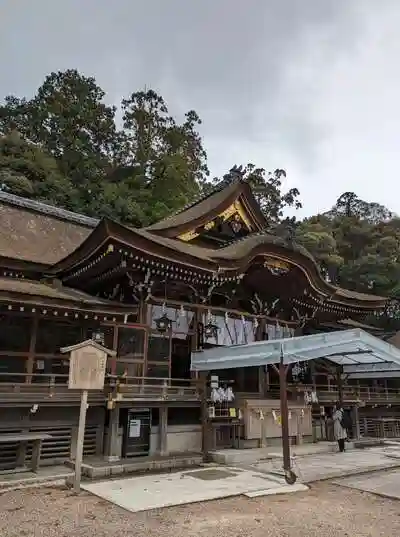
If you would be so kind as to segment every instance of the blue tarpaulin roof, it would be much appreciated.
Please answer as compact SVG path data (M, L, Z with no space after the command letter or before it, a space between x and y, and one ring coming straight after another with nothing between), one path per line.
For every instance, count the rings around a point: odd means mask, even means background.
M271 364L279 364L282 353L285 364L324 358L344 367L361 365L386 364L394 363L400 365L400 349L360 329L348 330L257 342L249 344L219 347L215 347L202 351L192 352L191 367L193 371L209 371L241 367L263 366Z

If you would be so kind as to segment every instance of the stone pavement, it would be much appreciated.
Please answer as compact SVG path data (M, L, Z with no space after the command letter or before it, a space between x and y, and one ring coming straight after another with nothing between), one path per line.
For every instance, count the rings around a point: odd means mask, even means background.
M219 464L233 465L250 464L261 461L282 456L282 447L278 446L273 447L270 446L262 448L242 449L230 449L216 450L210 453L211 460ZM332 453L337 451L337 442L320 442L318 443L308 443L296 446L291 446L291 452L292 456L300 457L322 453Z
M341 479L335 481L332 483L342 486L376 494L395 499L400 499L400 469L382 472L378 472L371 474L359 476L355 476Z
M342 453L322 453L292 459L293 469L301 482L308 483L315 481L335 478L348 475L355 475L361 473L400 467L400 460L387 456L384 448L379 447L359 450L353 450ZM268 474L281 471L282 458L278 458L274 460L262 461L252 464L250 467L256 471Z
M233 496L257 492L257 496L262 495L269 490L273 490L274 494L308 490L306 486L300 484L295 487L289 487L279 478L250 470L227 467L210 466L206 468L160 475L150 475L92 483L83 483L82 488L127 510L134 512L218 499Z
M397 468L400 475L400 460L388 456L384 447L354 450L343 453L318 453L293 458L293 469L297 475L299 485L292 487L286 485L281 475L282 456L248 465L206 465L203 469L189 470L166 474L149 475L83 484L83 489L130 511L134 512L218 499L232 496L243 495L254 497L262 495L293 492L308 489L304 484L316 481ZM375 475L370 473L368 479Z

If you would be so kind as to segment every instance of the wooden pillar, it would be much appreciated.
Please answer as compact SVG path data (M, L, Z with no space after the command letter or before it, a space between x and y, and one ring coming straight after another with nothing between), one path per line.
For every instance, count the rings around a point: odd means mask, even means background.
M139 312L139 323L145 325L149 324L147 322L148 304L143 299L140 303Z
M296 444L298 445L302 445L303 443L303 418L301 414L301 411L297 411L299 412L293 413L296 418L297 422L297 427Z
M199 379L199 389L201 400L201 411L202 433L202 450L204 459L207 459L208 454L212 447L212 429L209 418L208 414L207 391L207 376L208 376L206 372L201 372Z
M266 381L265 366L259 366L258 369L258 378L259 396L264 399L266 392Z
M33 441L32 455L31 458L31 466L32 472L36 473L39 469L41 453L42 441L41 439L37 439Z
M243 392L245 391L245 375L246 377L245 369L244 367L240 367L239 369L238 367L238 390L236 391Z
M113 330L113 343L112 350L116 351L117 354L118 349L118 329L116 325L114 325ZM117 365L117 355L116 356L107 358L110 360L110 369L111 375L116 375Z
M266 419L265 413L266 415L266 410L260 409L260 442L259 447L261 448L265 448L267 444L266 441L267 430L266 423ZM261 419L261 412L263 412L262 417Z
M167 429L168 431L168 406L163 406L159 408L159 449L161 455L168 455Z
M342 371L342 367L340 366L338 366L337 371L337 376L338 396L338 400L341 405L343 404L343 384Z
M259 391L261 398L268 398L269 382L269 372L267 366L259 366ZM256 341L260 341L263 340L265 330L266 330L266 319L260 319L256 335Z
M312 360L310 363L310 367L312 386L314 392L315 392L317 388L316 387L316 377L315 362Z
M119 442L119 406L117 406L109 411L109 418L108 429L107 434L106 457L109 461L117 460L121 458L121 446Z
M32 323L30 337L30 342L27 362L26 365L26 371L27 375L25 378L26 383L32 383L32 378L34 363L34 359L36 342L38 326L38 317L36 314L33 318Z
M359 414L359 410L357 405L355 405L353 409L353 423L354 439L356 440L360 440L360 427Z

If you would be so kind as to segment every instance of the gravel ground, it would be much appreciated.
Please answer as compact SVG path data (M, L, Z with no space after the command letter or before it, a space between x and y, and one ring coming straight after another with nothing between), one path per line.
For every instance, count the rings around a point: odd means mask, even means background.
M172 537L329 537L387 537L400 534L400 511L398 502L324 483L313 486L308 493L252 499L240 497L135 514L127 512L94 496L83 493L78 498L66 489L56 488L28 489L0 494L0 537L28 536L33 537Z

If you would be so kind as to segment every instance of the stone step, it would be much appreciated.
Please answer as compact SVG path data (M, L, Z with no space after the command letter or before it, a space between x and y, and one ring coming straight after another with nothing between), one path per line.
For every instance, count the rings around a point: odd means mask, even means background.
M22 474L9 474L4 476L0 476L0 494L9 491L33 487L48 486L55 486L64 485L67 479L71 478L73 476L73 472L67 470L48 475L49 471L42 474L37 474L27 473L26 475Z
M124 474L130 474L148 472L160 472L189 468L203 465L203 456L200 454L180 454L173 456L161 458L142 457L144 458L123 459L118 461L110 462L103 459L99 459L92 461L84 461L82 464L82 477L89 479L99 479L120 476ZM74 461L66 461L68 467L72 468L74 465Z
M212 461L219 464L231 465L244 464L249 464L266 460L282 458L282 446L275 447L258 448L240 449L229 449L214 451L209 454ZM334 442L323 442L315 444L305 444L297 446L291 446L290 452L292 458L297 458L317 454L337 452L337 444ZM347 443L346 448L351 449L354 447L352 443Z

